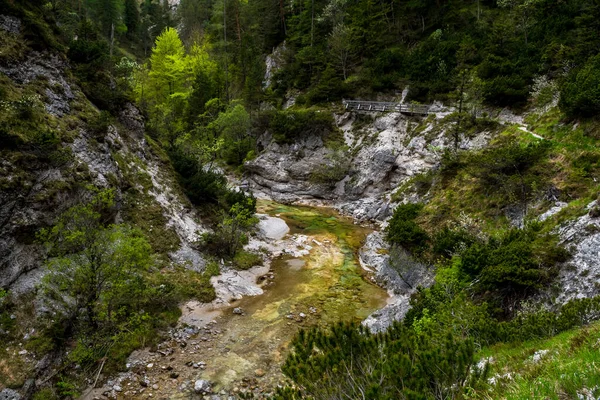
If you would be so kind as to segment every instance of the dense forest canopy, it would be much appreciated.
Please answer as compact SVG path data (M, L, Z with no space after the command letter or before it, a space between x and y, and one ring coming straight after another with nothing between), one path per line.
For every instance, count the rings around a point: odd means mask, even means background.
M338 100L342 97L366 97L383 92L391 96L410 85L409 99L427 103L435 99L454 101L464 94L474 103L516 107L524 106L536 80L543 75L560 84L562 93L561 106L571 116L589 116L598 110L596 57L600 47L600 5L594 0L551 1L547 0L368 1L336 0L287 1L283 0L183 0L177 5L157 0L55 0L50 2L41 1L36 4L50 11L45 16L56 20L76 62L101 62L103 57L112 56L116 62L123 55L144 62L159 35L168 27L175 27L188 52L198 45L205 48L223 76L204 82L208 92L222 100L242 99L247 107L255 109L262 100L278 105L289 90L301 91L299 103L311 104ZM263 88L264 60L279 45L283 67L277 71L270 88Z

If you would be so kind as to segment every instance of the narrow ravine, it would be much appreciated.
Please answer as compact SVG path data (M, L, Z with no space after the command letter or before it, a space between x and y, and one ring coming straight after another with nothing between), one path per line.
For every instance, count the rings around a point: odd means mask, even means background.
M266 396L286 380L279 369L289 350L289 342L300 328L317 325L325 326L338 321L362 320L374 311L384 306L388 298L387 292L371 282L360 267L357 257L360 246L371 229L360 225L330 209L302 206L287 206L263 200L258 203L258 212L283 219L291 230L281 239L252 243L255 247L272 252L275 247L283 253L272 260L270 268L256 266L253 270L238 273L246 279L256 279L263 293L255 296L245 296L238 300L208 305L190 302L182 307L181 327L173 333L173 340L161 344L155 351L146 350L132 354L129 376L118 380L118 398L184 398L201 393L197 383L200 379L210 382L214 398L227 398L231 394L253 392L256 399ZM214 278L217 289L226 284L224 275Z

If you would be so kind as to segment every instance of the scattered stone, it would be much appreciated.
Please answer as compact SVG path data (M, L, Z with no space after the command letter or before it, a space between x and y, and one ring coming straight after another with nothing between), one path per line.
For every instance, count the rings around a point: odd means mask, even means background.
M239 307L237 307L233 309L233 314L239 315L243 315L244 313L243 309Z
M535 352L533 356L532 357L532 361L533 363L537 363L549 353L549 350L540 350L536 352Z
M153 390L158 390L159 388L160 387L156 384L152 385L152 387Z
M150 363L146 365L147 369L149 369L153 368L154 364L152 363Z
M0 391L0 400L19 400L21 399L21 395L16 391L12 389L7 388Z
M22 350L17 353L20 355L25 355L29 352L26 350Z
M21 26L21 21L17 18L11 16L1 15L0 16L0 28L10 33L15 34L19 34Z
M114 384L113 389L116 392L120 392L122 391L122 387L119 385L115 385Z
M313 314L317 312L317 309L316 308L311 306L309 309L309 312Z
M256 376L259 377L263 377L265 375L265 371L261 369L257 369L254 371Z
M300 312L299 317L302 319L306 318L306 314L305 313L301 313Z
M146 378L143 379L139 381L140 386L144 387L148 387L149 385L149 380Z
M194 391L198 394L209 394L212 392L211 388L211 384L209 381L205 380L196 380L194 384Z
M173 379L177 379L179 377L179 373L175 372L171 372L169 376L169 377Z

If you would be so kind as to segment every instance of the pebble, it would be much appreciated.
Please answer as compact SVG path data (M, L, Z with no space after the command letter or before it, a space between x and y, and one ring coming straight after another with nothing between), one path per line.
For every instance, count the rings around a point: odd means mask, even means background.
M265 375L265 371L261 369L257 369L254 371L256 376L259 377L263 377Z
M153 363L149 363L148 365L147 363L147 369L149 369L153 368L154 364Z
M303 319L306 318L306 314L305 313L301 313L300 312L299 317Z
M156 384L152 385L152 387L153 390L158 390L159 388L160 387Z
M233 314L239 315L243 315L244 312L242 308L238 307L237 307L233 309Z

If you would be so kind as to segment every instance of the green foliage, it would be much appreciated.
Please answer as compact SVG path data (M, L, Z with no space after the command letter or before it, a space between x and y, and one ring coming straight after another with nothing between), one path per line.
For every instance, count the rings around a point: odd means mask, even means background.
M218 225L213 233L207 233L203 235L204 246L211 252L218 255L233 258L236 254L248 240L247 234L253 226L257 224L258 220L254 215L255 209L254 205L256 201L252 198L248 198L242 203L236 203L231 207L227 213L223 213L221 221Z
M502 293L504 299L511 299L524 296L530 291L544 286L551 282L557 271L552 268L557 260L551 257L555 254L536 254L534 246L535 234L533 228L523 230L513 229L499 239L491 238L486 244L475 243L462 253L461 258L460 269L469 276L478 278L478 284L484 290L498 291Z
M92 135L98 139L102 140L108 131L108 127L113 123L113 118L109 112L105 111L101 111L100 113L91 119L88 123L88 127Z
M492 147L469 156L466 161L470 166L470 173L478 178L481 189L487 194L494 192L504 197L504 204L519 204L524 207L536 192L544 188L547 170L542 168L534 169L544 162L544 157L549 151L552 145L549 141L541 140L527 144L521 144L515 141L496 147Z
M190 154L178 149L170 153L174 168L179 173L180 181L186 194L192 203L197 205L211 203L216 204L221 196L226 190L226 178L221 174L205 167L197 161L197 159Z
M49 248L49 252L55 256L48 261L47 267L49 272L45 279L45 289L52 298L66 297L75 301L62 304L66 311L67 318L76 318L81 310L85 310L86 322L91 328L97 328L102 324L111 324L115 315L132 306L133 299L145 290L143 274L151 264L151 247L140 233L127 227L113 225L103 226L101 212L95 208L99 205L110 206L112 193L101 192L87 205L75 206L67 211L59 223L50 230L41 230L39 237Z
M261 255L256 253L243 250L238 250L233 259L233 263L236 268L242 270L246 270L258 265L262 265L263 261Z
M460 228L452 229L447 226L445 226L442 230L438 231L434 236L432 240L433 244L432 249L433 254L440 257L449 258L461 252L472 245L476 239L468 232L464 229Z
M245 158L248 152L254 149L254 140L250 135L251 121L249 115L243 106L238 104L219 114L215 120L208 124L207 129L215 132L218 137L222 139L224 144L221 150L221 156L223 160L229 164L236 165L241 165Z
M293 350L284 363L283 371L294 383L294 388L289 387L278 391L277 399L308 398L336 398L346 395L353 398L386 399L401 398L422 399L439 397L448 398L460 395L463 385L468 379L477 380L481 376L469 372L473 363L474 351L473 341L449 336L442 336L427 330L419 333L400 324L395 324L384 333L372 334L359 324L335 324L328 330L321 329L301 330L292 342Z
M389 243L403 246L417 255L421 254L428 246L429 235L414 221L416 219L423 208L423 204L402 204L397 207L386 229L386 238Z
M327 161L315 167L311 173L310 178L311 182L333 186L345 177L346 177L350 170L350 161L351 159L345 151L336 151L328 155Z
M570 117L591 117L597 115L600 111L600 54L589 58L583 66L570 72L568 77L561 90L560 105L561 109Z
M279 143L292 143L301 138L313 135L319 135L325 137L334 130L334 125L333 118L330 113L317 111L309 109L301 109L299 110L289 110L273 112L269 116L269 127L272 131L274 139Z

